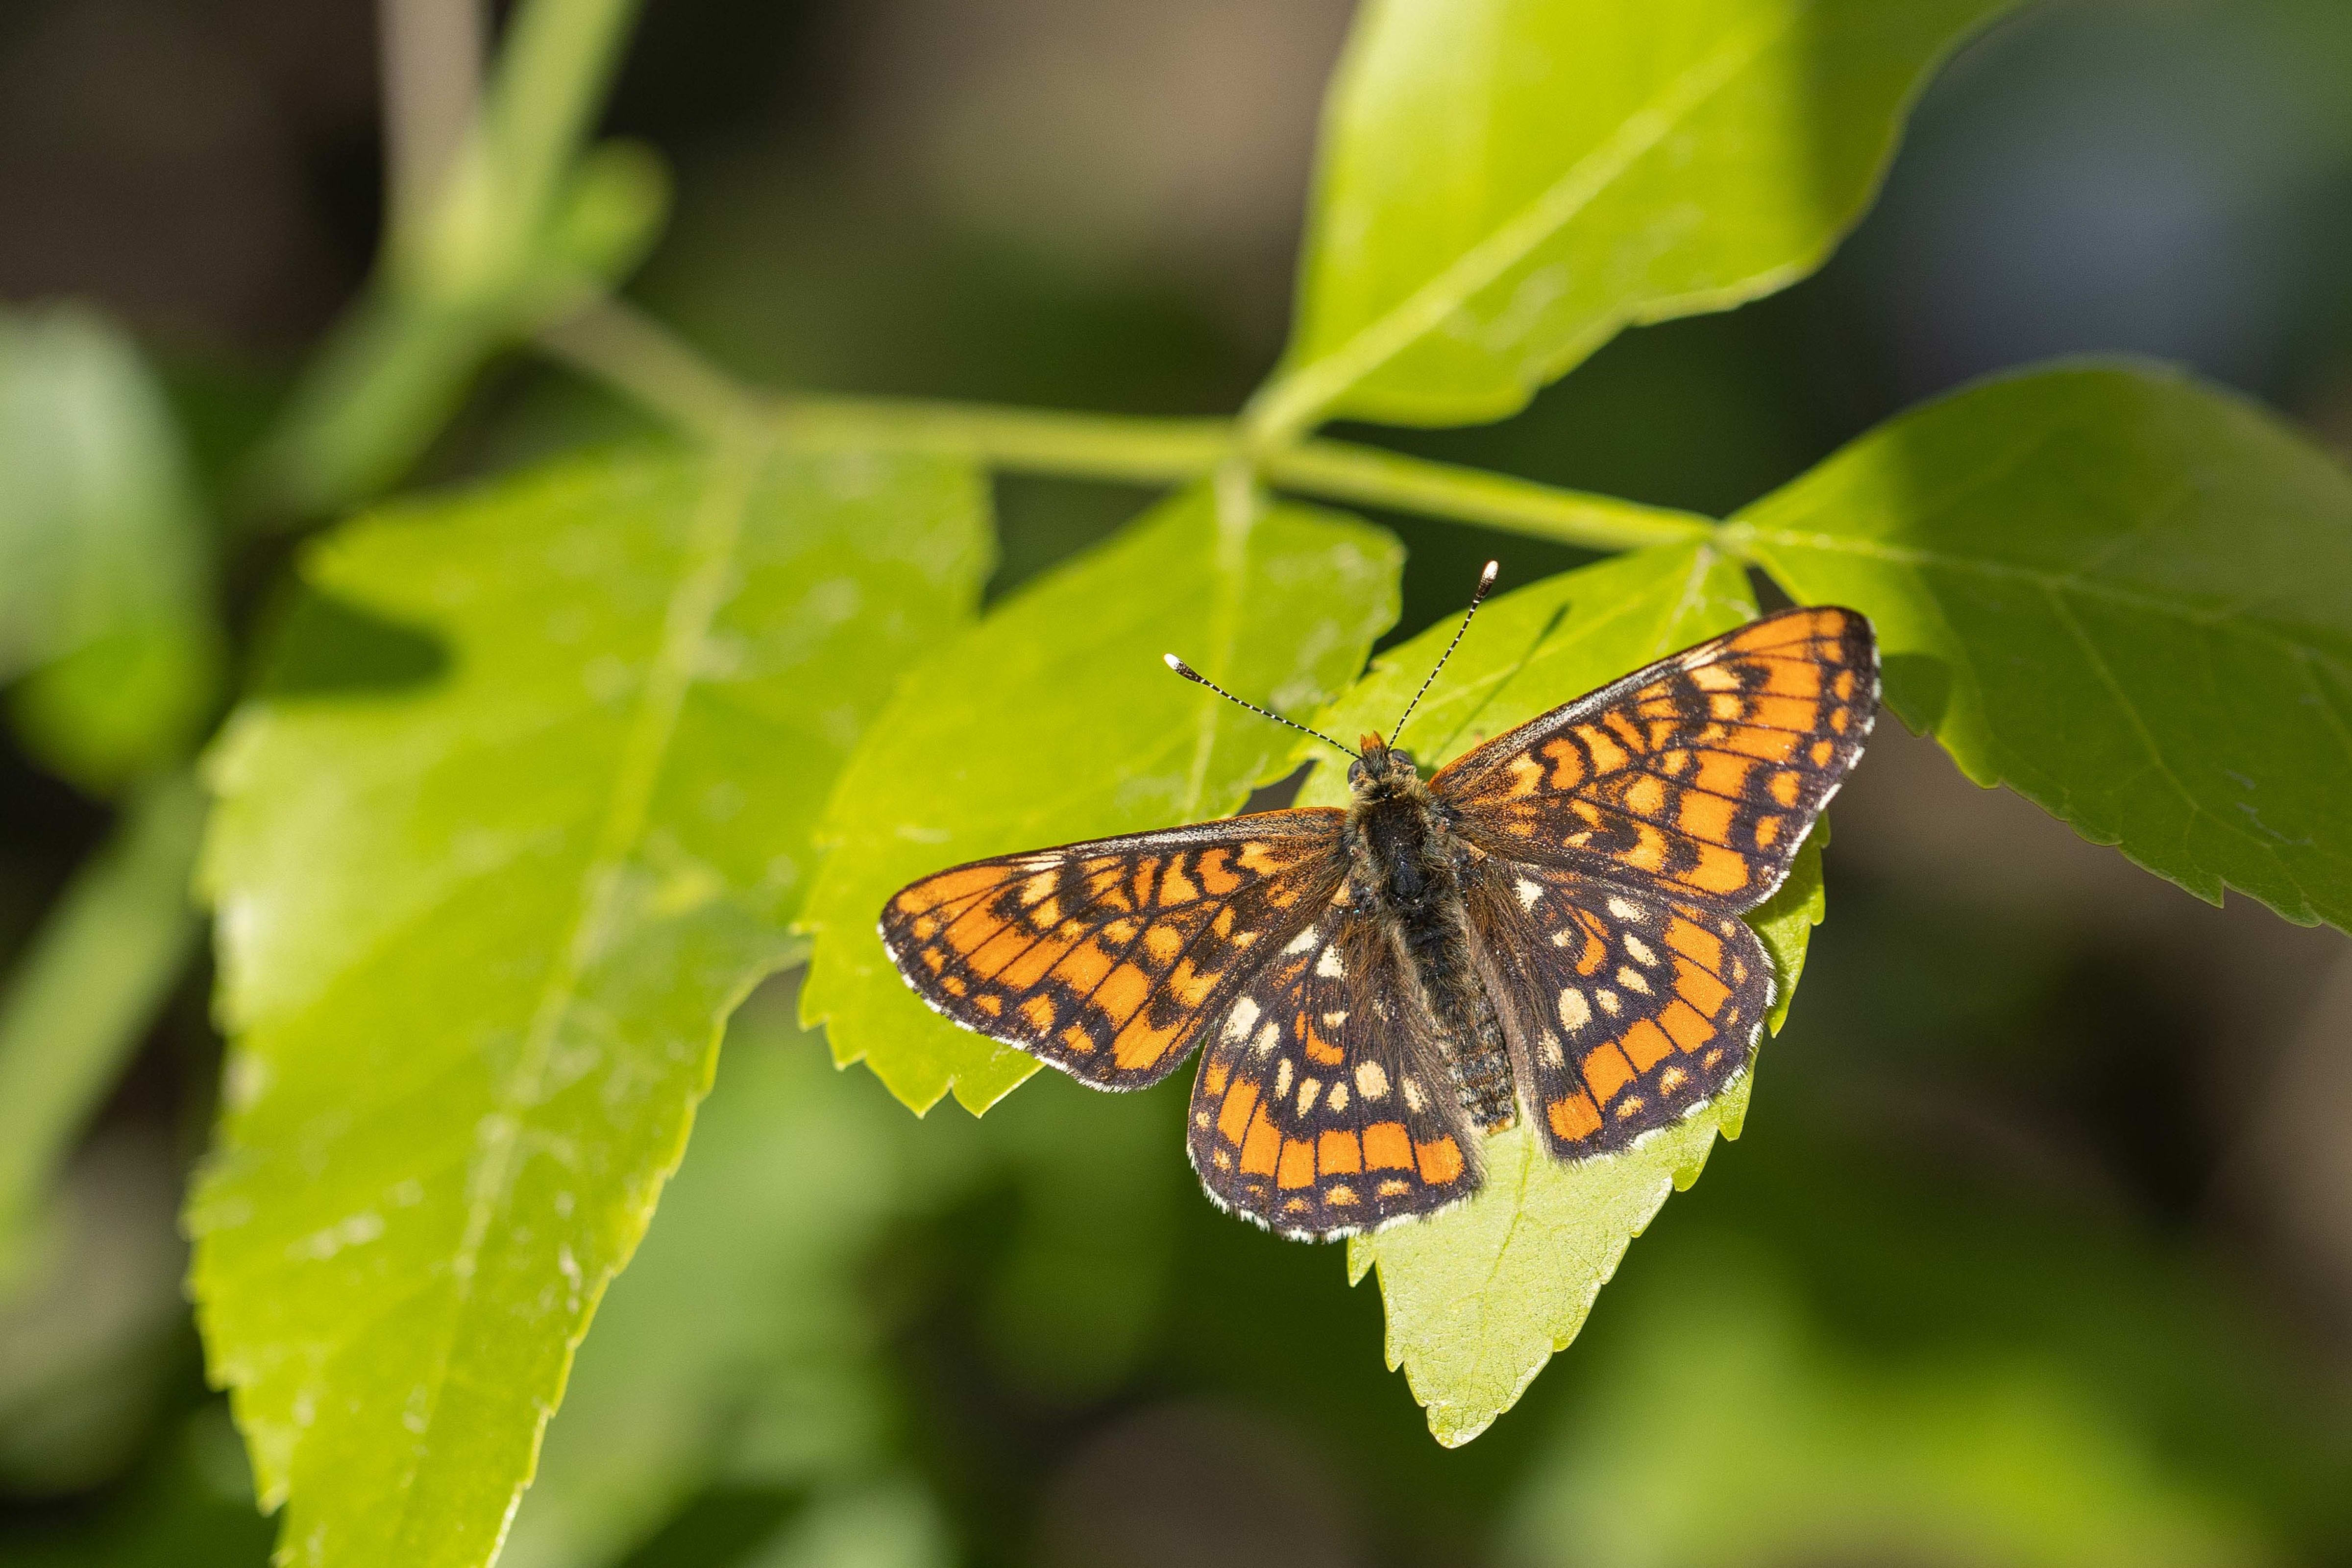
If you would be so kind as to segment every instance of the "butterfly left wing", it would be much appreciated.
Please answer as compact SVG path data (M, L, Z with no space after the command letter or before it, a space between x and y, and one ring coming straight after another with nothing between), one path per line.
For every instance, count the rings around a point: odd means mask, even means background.
M1428 1042L1427 1024L1408 990L1386 931L1343 892L1251 976L1210 1026L1191 1106L1188 1149L1212 1200L1293 1239L1330 1239L1437 1211L1471 1196L1483 1181L1478 1149L1450 1075Z
M1646 887L1721 912L1737 913L1759 904L1781 883L1806 833L1858 757L1874 719L1880 687L1874 637L1867 619L1850 610L1822 606L1783 611L1658 662L1486 743L1440 769L1429 788L1458 815L1460 832L1487 852Z
M1199 1021L1261 961L1314 917L1347 873L1339 850L1340 811L1301 808L982 860L942 871L904 887L884 906L879 935L908 986L950 1020L1030 1052L1097 1088L1145 1088L1171 1073L1192 1048Z
M1674 1124L1712 1101L1746 1071L1774 995L1774 973L1760 940L1742 919L1689 900L1592 878L1573 871L1487 859L1465 884L1465 905L1485 978L1497 1001L1523 1101L1551 1155L1571 1162L1622 1149L1644 1134Z

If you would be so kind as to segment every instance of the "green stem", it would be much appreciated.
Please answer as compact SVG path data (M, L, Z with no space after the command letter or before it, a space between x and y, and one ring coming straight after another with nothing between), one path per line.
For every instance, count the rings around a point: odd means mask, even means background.
M914 401L813 397L788 399L782 406L789 432L795 440L825 444L883 444L953 454L998 469L1149 485L1187 482L1214 471L1233 453L1231 423L1223 419L1151 418Z
M1233 423L1216 419L1151 419L971 405L804 397L782 405L796 437L850 444L883 444L953 453L996 468L1058 476L1147 483L1181 483L1211 474L1235 452ZM1267 485L1288 492L1465 522L1595 549L1616 550L1712 537L1717 524L1700 516L1559 488L1480 470L1336 441L1319 440L1264 455L1256 469Z
M19 1239L89 1115L111 1087L194 946L202 924L188 892L206 805L194 777L177 772L151 783L134 799L114 835L80 870L35 936L0 997L0 1275L5 1275Z
M797 395L772 401L717 371L660 324L618 300L605 298L539 334L542 348L687 431L720 440L771 412L802 444L888 447L961 456L993 469L1142 485L1182 484L1212 475L1239 455L1235 423L1216 418L1151 418L896 399ZM1460 521L1593 549L1616 550L1714 537L1717 525L1707 518L1346 443L1318 440L1260 455L1255 469L1265 483L1288 492Z
M432 293L467 295L520 271L536 240L546 231L605 95L642 0L527 0L509 24L478 120L438 205L420 230L394 239L416 248L395 260L419 270L414 285Z
M484 101L427 202L396 204L370 284L315 356L251 458L239 501L259 525L289 525L331 514L368 499L406 473L462 403L474 375L490 354L530 329L546 270L556 215L576 185L581 155L642 0L525 0L509 25Z
M1318 440L1267 455L1260 465L1270 484L1315 496L1479 525L1594 549L1626 549L1712 537L1717 525L1702 516L1556 487L1480 469L1436 462L1335 441Z
M577 310L539 329L535 340L541 349L578 371L603 382L683 432L724 444L742 434L748 426L763 423L768 411L761 396L721 371L662 327L617 299L597 296Z
M385 160L386 227L398 234L414 233L430 214L471 127L478 99L486 23L480 0L379 0L379 49Z

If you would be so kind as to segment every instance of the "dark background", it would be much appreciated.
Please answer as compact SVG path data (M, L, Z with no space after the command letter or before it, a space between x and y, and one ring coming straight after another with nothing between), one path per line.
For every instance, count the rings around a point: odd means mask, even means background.
M866 1248L856 1286L894 1395L890 1448L929 1521L928 1542L807 1544L804 1489L716 1475L635 1563L742 1562L1964 1563L2352 1561L2352 965L2339 934L2291 927L2248 901L2213 910L2004 794L1977 791L1931 746L1887 725L1834 812L1830 905L1788 1032L1767 1051L1748 1131L1634 1247L1583 1336L1485 1438L1440 1451L1381 1354L1374 1289L1346 1289L1337 1251L1278 1243L1213 1214L1190 1187L1167 1095L1114 1103L1042 1080L982 1125L989 1138L1100 1139L1122 1175L1057 1239L1020 1182L984 1183ZM677 177L675 221L630 294L734 371L761 383L1161 413L1231 412L1279 352L1318 96L1351 9L1341 0L652 0L605 126L658 146ZM1555 482L1724 514L1897 410L1980 372L2058 354L2119 349L2185 361L2352 450L2352 7L2338 0L2108 0L2035 6L1969 48L1928 94L1877 209L1820 276L1744 310L1630 333L1499 426L1354 435ZM226 476L371 262L381 193L374 15L351 0L14 0L0 11L0 301L89 300L130 321L163 368L209 473ZM268 1536L236 1503L242 1461L201 1376L171 1213L205 1131L217 1056L199 975L182 990L77 1164L66 1195L79 1237L68 1276L0 1309L0 1561L259 1563ZM495 367L416 481L442 484L634 427L635 416L566 373L521 357ZM106 825L106 810L11 756L0 760L0 938L14 946ZM1001 591L1116 526L1147 497L1114 487L1005 481ZM1418 519L1388 518L1412 548L1401 635L1453 610L1487 552L1522 581L1575 554ZM240 612L265 616L278 555L239 556ZM740 1032L803 1052L768 997ZM1124 1297L1076 1312L1108 1277Z

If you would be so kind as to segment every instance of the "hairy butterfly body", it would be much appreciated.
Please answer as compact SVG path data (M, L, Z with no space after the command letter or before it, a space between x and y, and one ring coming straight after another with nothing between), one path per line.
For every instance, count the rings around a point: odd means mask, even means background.
M1874 643L1866 619L1849 610L1785 611L1660 661L1484 744L1423 779L1411 755L1369 735L1349 771L1350 805L1276 811L974 862L909 883L885 905L880 935L907 981L938 1012L1106 1089L1143 1088L1202 1051L1189 1118L1188 1153L1212 1198L1289 1236L1332 1239L1446 1207L1478 1190L1482 1137L1527 1117L1549 1155L1569 1161L1610 1154L1708 1103L1745 1072L1774 993L1768 955L1740 916L1777 890L1807 831L1859 755L1879 697Z

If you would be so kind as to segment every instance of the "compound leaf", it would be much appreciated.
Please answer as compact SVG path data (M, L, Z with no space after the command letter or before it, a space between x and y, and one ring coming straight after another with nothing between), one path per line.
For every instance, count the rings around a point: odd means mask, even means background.
M885 900L913 878L973 858L1226 815L1288 752L1285 730L1171 674L1160 659L1173 650L1232 690L1289 715L1307 713L1359 672L1373 638L1396 617L1402 550L1389 534L1339 513L1262 501L1254 523L1235 528L1204 486L1172 497L1111 541L1029 586L911 676L843 776L822 832L832 847L809 905L814 948L803 1016L825 1025L838 1061L865 1060L903 1102L921 1113L952 1090L966 1107L981 1112L1037 1069L1035 1058L957 1028L927 1009L898 976L875 931Z
M240 710L211 761L217 796L205 873L220 917L223 1016L234 1045L218 1144L191 1205L194 1292L215 1379L230 1387L265 1507L288 1502L281 1562L474 1566L495 1552L594 1305L641 1236L711 1073L720 1023L752 982L787 959L812 862L810 832L834 773L901 670L971 613L987 562L983 492L968 468L940 460L746 450L704 458L628 452L567 463L464 497L399 507L337 533L307 558L307 582L362 618L417 629L446 645L442 678L338 688L289 679Z

